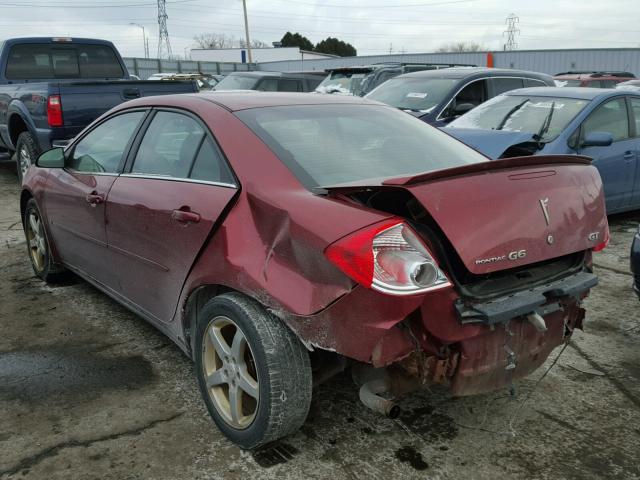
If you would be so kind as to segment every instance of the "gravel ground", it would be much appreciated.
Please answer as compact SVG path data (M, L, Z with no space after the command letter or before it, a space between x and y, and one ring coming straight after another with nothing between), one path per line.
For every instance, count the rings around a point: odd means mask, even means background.
M18 187L15 174L6 164L0 170L0 478L53 479L232 479L261 478L294 479L368 479L372 478L487 479L640 479L640 304L631 289L628 268L629 247L640 213L611 217L612 245L595 259L601 282L586 302L585 332L577 332L553 369L534 389L534 385L561 350L557 349L543 368L518 385L515 399L503 392L454 400L438 389L413 395L401 402L403 413L397 421L382 418L364 408L357 399L357 389L345 374L322 386L316 394L308 421L299 433L257 454L241 451L218 433L200 400L190 361L162 334L81 280L50 288L34 277L27 258L18 210Z

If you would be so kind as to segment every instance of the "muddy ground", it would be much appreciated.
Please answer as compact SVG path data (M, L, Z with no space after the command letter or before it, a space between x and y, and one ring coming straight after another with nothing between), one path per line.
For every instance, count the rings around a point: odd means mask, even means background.
M560 350L555 351L546 366L525 381L518 382L515 400L505 392L453 400L440 390L415 394L401 402L403 412L398 420L385 419L365 409L357 400L357 391L347 375L335 378L317 391L308 421L299 433L268 449L255 453L243 452L226 440L211 422L198 393L190 361L158 331L79 279L51 289L33 276L28 260L18 212L18 187L15 173L7 166L0 166L0 478L59 479L245 479L249 478L314 479L428 478L433 479L639 479L640 471L640 303L631 290L627 259L631 240L640 219L640 213L611 218L612 241L610 247L595 258L601 282L588 300L585 332L578 332L553 369L534 390L533 386ZM522 402L530 392L532 396L521 409Z

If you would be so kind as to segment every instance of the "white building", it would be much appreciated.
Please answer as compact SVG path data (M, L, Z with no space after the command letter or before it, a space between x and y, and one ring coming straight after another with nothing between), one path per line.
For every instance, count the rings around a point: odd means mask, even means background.
M253 63L270 62L278 61L313 60L335 58L338 56L302 50L298 47L280 47L278 48L252 48L251 50ZM198 61L227 62L233 62L248 63L248 54L246 48L226 48L224 49L191 49L191 60Z

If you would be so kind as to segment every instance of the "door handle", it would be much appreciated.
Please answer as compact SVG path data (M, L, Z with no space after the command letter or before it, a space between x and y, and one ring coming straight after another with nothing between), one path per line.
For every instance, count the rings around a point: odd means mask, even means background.
M93 207L104 202L104 197L94 192L92 193L87 195L86 198L87 203L88 203Z
M624 153L624 158L628 160L633 159L635 156L635 152L629 151L628 151Z
M175 221L182 224L193 223L198 223L201 218L200 214L184 209L177 209L172 212L171 218Z
M140 96L140 91L137 89L131 88L133 89L125 89L123 92L123 96L128 99L139 98Z

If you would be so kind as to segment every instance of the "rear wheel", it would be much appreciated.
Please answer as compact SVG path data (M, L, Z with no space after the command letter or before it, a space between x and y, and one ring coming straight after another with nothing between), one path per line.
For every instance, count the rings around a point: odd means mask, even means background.
M241 447L247 449L255 448L295 432L301 427L307 416L311 400L312 386L312 376L308 352L298 339L282 322L271 315L257 302L238 293L227 293L214 298L205 305L199 314L195 343L195 368L201 392L209 412L216 424L226 436Z
M34 271L36 275L47 282L53 282L61 280L66 271L62 266L54 262L52 257L46 232L40 212L34 199L32 198L27 203L24 215L23 222L29 257Z
M29 167L34 164L40 152L38 145L31 133L27 132L23 132L18 137L16 144L16 150L15 154L18 177L21 184Z

